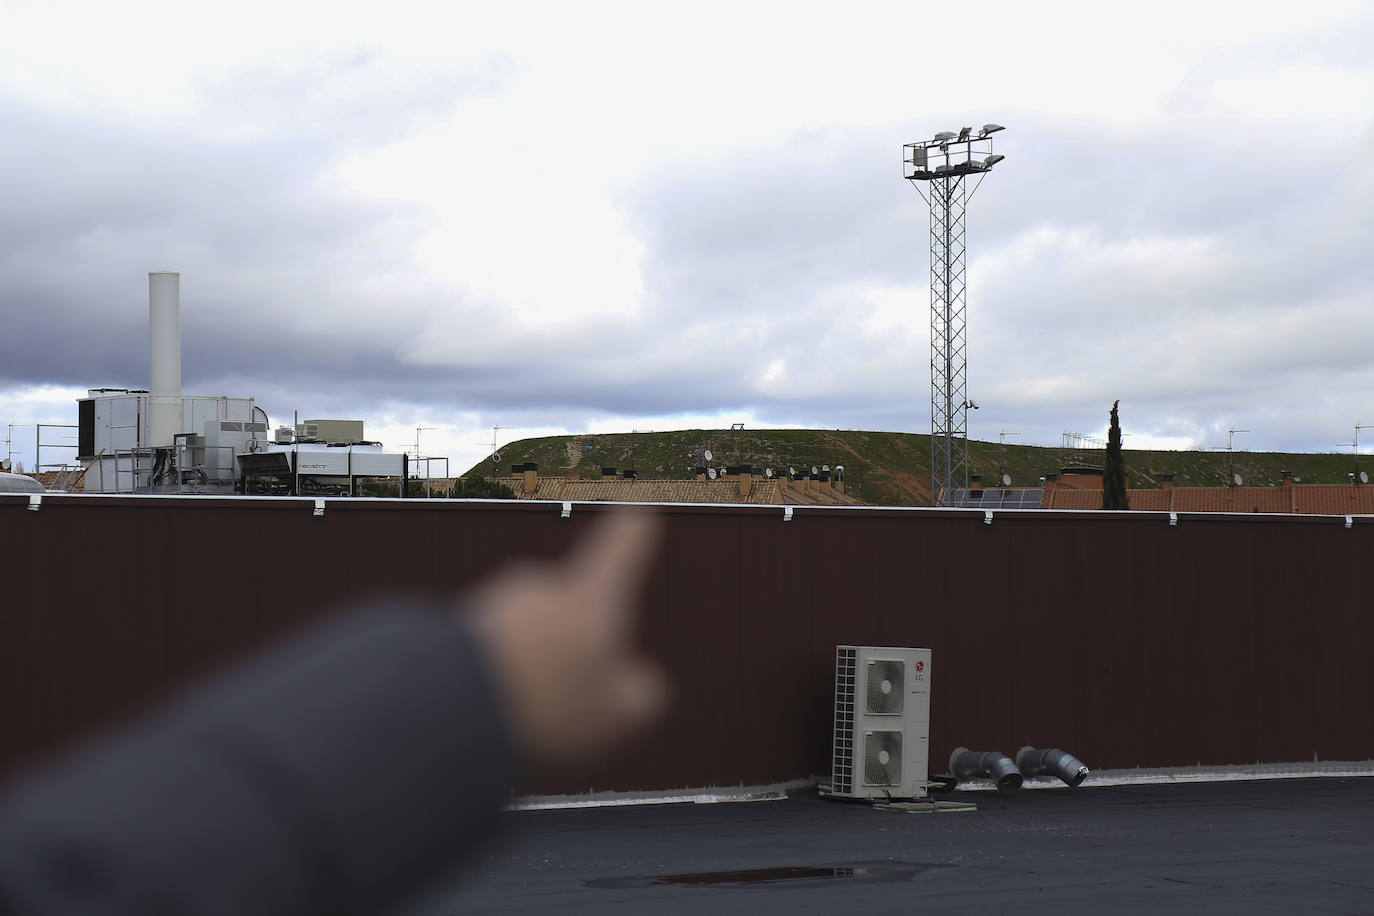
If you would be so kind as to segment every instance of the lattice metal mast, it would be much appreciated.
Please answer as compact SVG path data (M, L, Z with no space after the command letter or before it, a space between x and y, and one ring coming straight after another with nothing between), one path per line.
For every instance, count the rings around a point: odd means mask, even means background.
M967 321L965 208L987 172L1005 156L993 153L990 135L1005 128L987 123L975 133L970 127L937 133L933 139L904 144L903 174L930 207L931 397L932 495L935 506L948 504L956 488L968 488L967 410L978 406L967 395ZM921 190L919 182L927 182L930 193Z

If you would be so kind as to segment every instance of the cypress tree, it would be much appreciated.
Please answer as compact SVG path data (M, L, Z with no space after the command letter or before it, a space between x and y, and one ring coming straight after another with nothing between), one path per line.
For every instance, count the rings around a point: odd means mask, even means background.
M1129 509L1128 499L1126 489L1125 468L1118 414L1119 400L1114 402L1110 412L1110 422L1103 476L1103 509Z

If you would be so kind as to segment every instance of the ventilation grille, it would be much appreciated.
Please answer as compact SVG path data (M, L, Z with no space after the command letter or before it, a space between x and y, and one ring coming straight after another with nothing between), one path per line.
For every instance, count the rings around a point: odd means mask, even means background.
M853 790L854 713L856 690L856 649L841 647L837 648L835 706L832 770L832 792L848 794Z
M903 713L904 695L904 661L880 660L868 662L866 678L866 713L871 714L886 714L899 715Z
M871 731L864 734L864 786L897 786L901 784L902 766L902 733L898 731Z

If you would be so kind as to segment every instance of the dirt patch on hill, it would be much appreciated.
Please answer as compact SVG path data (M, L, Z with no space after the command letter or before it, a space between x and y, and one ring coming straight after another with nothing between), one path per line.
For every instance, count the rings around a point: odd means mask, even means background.
M927 506L931 505L931 493L929 478L903 471L891 471L888 475L895 490L901 494L903 504L910 505Z

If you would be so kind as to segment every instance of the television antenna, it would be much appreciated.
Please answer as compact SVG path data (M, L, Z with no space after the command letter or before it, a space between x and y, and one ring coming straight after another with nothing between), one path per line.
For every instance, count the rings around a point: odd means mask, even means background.
M977 408L967 396L967 315L965 210L968 203L992 167L1006 157L993 153L990 135L1005 128L989 122L974 134L971 126L958 131L940 131L932 139L903 144L903 178L909 181L929 206L929 248L931 344L931 403L932 493L935 504L948 504L956 487L968 488L967 410Z
M493 467L492 474L493 477L497 476L497 465L502 459L501 453L499 452L497 434L499 430L513 429L515 427L494 425L492 428L492 438L490 443L478 443L489 446L489 453L488 457L492 462Z
M420 442L421 431L431 431L438 428L434 427L426 427L417 425L416 430L416 436L414 446L414 454L417 461L421 459Z
M1235 474L1233 452L1234 435L1251 432L1248 429L1228 428L1228 444L1224 447L1228 454L1228 471L1235 482L1235 486L1239 486L1239 475ZM1213 450L1220 450L1222 446L1215 446Z
M1356 424L1354 428L1354 438L1352 443L1343 443L1340 445L1349 445L1353 447L1354 451L1354 473L1351 477L1358 477L1361 483L1368 483L1368 476L1359 470L1359 443L1358 445L1359 431L1362 429L1374 428L1374 425L1362 424Z
M999 433L999 476L1004 487L1009 485L1010 481L1009 477L1005 472L1005 445L1007 436L1018 436L1022 433L1015 431L1008 431L1003 428Z
M13 467L13 450L12 446L13 438L14 422L9 422L7 428L7 435L4 441L6 448L5 470L8 471Z

